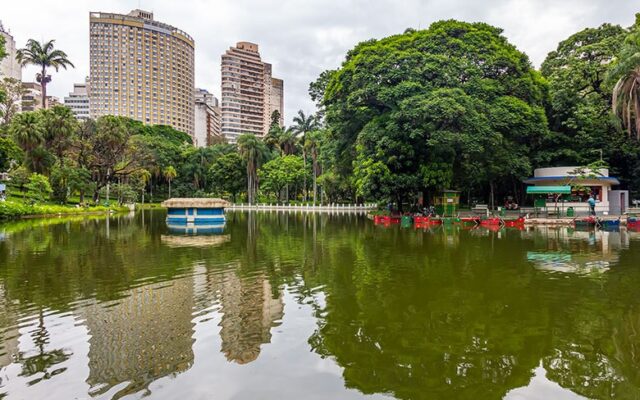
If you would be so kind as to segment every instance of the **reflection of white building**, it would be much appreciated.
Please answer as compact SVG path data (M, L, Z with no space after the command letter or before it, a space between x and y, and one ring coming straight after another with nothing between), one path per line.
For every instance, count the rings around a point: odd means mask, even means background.
M620 251L629 247L629 235L626 230L614 231L591 230L587 231L575 231L569 228L561 227L536 226L528 235L528 239L535 239L531 234L538 235L547 239L543 246L527 252L527 260L534 264L536 269L569 273L584 273L605 272L613 265L619 262L619 255Z
M594 171L587 169L580 171L580 167L570 166L572 167L561 167L541 168L534 170L534 177L528 178L523 182L534 186L534 188L528 188L527 193L539 193L547 196L546 207L551 208L556 206L556 195L560 195L559 205L565 208L572 207L577 210L588 211L587 200L591 194L596 198L596 212L608 212L610 205L610 195L612 191L612 186L619 184L618 178L609 176L609 170L605 168ZM560 188L570 186L570 193L566 193ZM544 188L558 188L547 192Z

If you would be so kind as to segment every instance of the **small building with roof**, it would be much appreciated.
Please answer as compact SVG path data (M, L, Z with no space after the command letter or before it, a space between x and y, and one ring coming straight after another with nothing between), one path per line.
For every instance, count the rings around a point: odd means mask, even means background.
M595 197L597 213L608 213L610 209L610 200L612 193L612 187L620 184L617 178L609 176L609 170L605 168L593 170L583 167L571 166L567 167L552 167L535 169L533 177L524 180L524 183L531 185L527 189L527 194L540 195L536 203L536 207L544 206L548 209L561 207L566 210L570 207L577 211L585 211L589 209L587 201L591 195Z

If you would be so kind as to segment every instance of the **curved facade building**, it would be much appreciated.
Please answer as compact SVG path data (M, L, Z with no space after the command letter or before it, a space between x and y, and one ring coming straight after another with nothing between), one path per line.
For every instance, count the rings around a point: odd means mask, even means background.
M261 137L267 134L270 126L272 113L277 110L281 116L279 123L283 125L283 81L272 77L272 65L262 61L257 44L246 42L238 42L235 47L231 47L221 56L221 103L222 119L221 128L222 134L228 141L235 143L239 135L247 133L256 135Z
M172 26L153 20L153 13L141 10L135 10L126 15L98 12L90 12L90 114L93 119L103 115L116 115L129 117L147 124L158 124L169 125L192 136L194 132L194 41L187 33Z

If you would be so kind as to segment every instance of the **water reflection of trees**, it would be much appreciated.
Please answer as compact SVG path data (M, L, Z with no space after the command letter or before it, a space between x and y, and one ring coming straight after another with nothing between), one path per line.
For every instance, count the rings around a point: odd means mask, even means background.
M511 389L527 385L541 360L549 379L574 392L592 398L639 398L640 299L636 296L640 275L635 265L640 257L639 243L607 235L607 240L555 231L463 232L454 228L423 231L376 228L368 220L315 215L231 213L226 233L232 239L213 246L183 247L162 242L164 219L147 215L144 226L138 218L112 218L107 236L104 223L89 220L14 232L0 244L0 261L21 267L0 270L6 301L60 310L74 308L78 299L96 298L96 304L83 308L91 335L89 383L94 386L132 382L124 394L144 388L154 379L187 370L193 361L191 313L219 303L221 350L229 360L242 364L255 360L284 314L282 287L288 285L298 301L308 303L318 289L325 293L326 304L314 303L319 326L308 342L317 354L335 359L343 368L346 385L366 393L391 393L400 398L501 398ZM578 254L585 259L608 259L616 266L597 278L568 273L550 274L526 259L529 252L564 252ZM142 361L109 350L120 346L132 355L138 342L156 349L144 353ZM164 299L146 303L139 290L150 290ZM127 323L125 310L139 304L149 304L129 318L135 323ZM166 324L169 334L146 333ZM116 332L131 330L131 337L114 336ZM154 308L162 308L166 314L154 315ZM169 367L154 369L156 362ZM194 264L199 272L191 279Z

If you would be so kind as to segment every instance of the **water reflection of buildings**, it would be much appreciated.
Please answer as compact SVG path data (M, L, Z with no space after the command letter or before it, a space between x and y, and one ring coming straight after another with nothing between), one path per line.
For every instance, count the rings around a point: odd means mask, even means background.
M6 296L4 285L0 284L0 327L5 327L0 333L0 370L13 362L15 357L18 353L19 336L18 327L18 319L16 315L5 302ZM2 380L0 376L0 387L2 383Z
M593 230L579 231L564 227L536 227L531 230L522 232L523 238L533 239L536 246L535 250L527 251L527 260L533 263L537 269L561 272L582 273L604 272L612 265L619 261L619 251L629 247L629 233L625 230L613 231Z
M206 309L211 304L218 304L218 312L222 314L220 324L221 352L225 354L227 360L242 364L252 362L258 358L263 344L271 343L271 329L279 325L284 313L284 304L281 293L274 293L273 287L264 273L246 276L239 276L237 271L241 266L235 264L224 270L208 270L204 265L196 266L195 281L197 309Z
M193 362L192 340L193 326L191 319L193 307L193 281L189 276L166 282L151 284L128 290L120 299L111 302L89 305L81 310L90 332L89 368L90 372L87 381L96 395L107 391L120 383L127 382L127 385L118 392L119 397L146 389L151 382L164 376L175 375L189 369Z
M231 240L230 235L162 235L161 239L162 243L170 247L178 248L183 247L193 247L208 248L221 245Z

